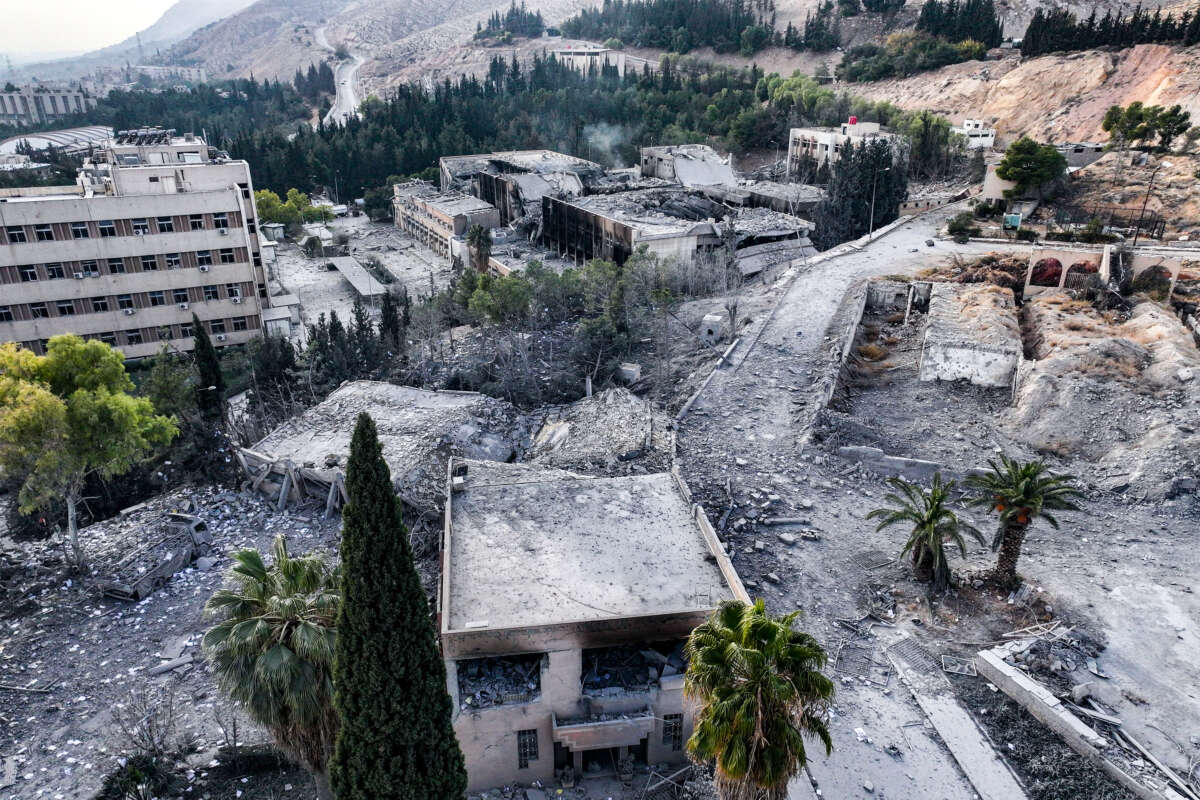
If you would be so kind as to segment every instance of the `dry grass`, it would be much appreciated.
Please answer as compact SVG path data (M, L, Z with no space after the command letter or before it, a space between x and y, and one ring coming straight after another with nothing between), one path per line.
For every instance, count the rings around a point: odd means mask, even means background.
M900 343L900 338L893 336L888 336L883 339L883 343L888 346L894 346Z
M880 361L887 356L888 350L884 347L877 344L869 343L858 346L857 350L858 354L863 358L869 361Z
M885 318L885 321L890 324L898 324L903 322L905 318L905 314L901 312L896 312L889 315Z

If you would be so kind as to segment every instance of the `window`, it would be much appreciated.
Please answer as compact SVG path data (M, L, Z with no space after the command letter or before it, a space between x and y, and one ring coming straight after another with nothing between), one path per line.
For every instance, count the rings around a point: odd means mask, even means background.
M174 289L172 292L172 300L176 303L188 303L188 293L186 289Z
M117 296L117 304L118 308L123 310L130 309L134 307L131 294L122 294Z
M219 253L220 263L225 264L230 264L235 262L234 251L230 248L220 249Z
M205 226L204 225L203 214L191 214L189 217L189 224L190 230L203 230Z
M35 226L35 233L37 241L54 241L54 236L52 226L49 224L40 224Z
M6 232L8 243L13 244L26 243L27 241L26 232L22 226L11 226L6 228Z
M56 302L56 309L59 316L75 316L75 309L74 302L70 300L62 300Z
M253 261L253 265L257 267L263 266L261 256L259 253L255 252L252 259Z
M683 721L682 714L666 714L663 718L663 735L662 744L665 746L670 746L673 751L677 752L682 750L682 735Z
M150 176L147 181L151 183L160 182L160 176Z
M213 214L213 222L214 228L221 229L225 229L229 227L228 216L225 212L221 212Z
M241 192L244 199L250 199L251 197L250 191L247 183L239 183L237 184Z
M149 301L151 306L161 306L166 305L165 292L160 290L158 291L153 291L149 292Z
M203 287L203 295L205 301L213 301L219 299L219 289L217 285L207 285Z
M37 268L33 265L24 265L18 267L19 274L22 282L33 282L38 280Z
M170 233L174 232L173 220L169 215L164 217L158 217L156 221L158 233Z
M124 260L120 258L110 258L107 263L109 272L112 274L122 274L126 272Z
M90 300L93 313L109 312L109 303L107 297L95 297Z
M86 275L99 275L98 263L94 260L80 261L80 272Z
M194 336L194 331L192 323L182 323L179 327L181 338L190 338Z
M111 346L116 346L116 337L114 332L107 332L99 334L100 341Z
M198 266L210 266L213 262L211 251L206 250L204 251L197 251L196 255Z
M141 258L141 267L143 271L158 271L158 266L157 257L153 255L143 255Z
M224 320L214 320L210 322L210 330L213 335L222 335L226 333L226 325Z
M11 306L0 306L0 322L10 322L14 320L14 315Z
M235 283L226 284L226 293L228 297L240 297L242 296L240 284Z
M247 228L250 233L255 233L257 232L255 223L252 219L247 224Z
M536 761L538 758L538 746L537 729L530 730L521 730L517 732L518 742L518 767L522 769L529 767L529 761Z
M30 305L31 314L34 319L48 318L49 314L47 306L45 302L40 302L38 303L34 303Z
M140 218L132 220L132 226L134 235L145 235L149 233L149 224L147 218Z
M106 238L115 237L117 233L114 221L112 220L102 220L98 222L98 230L100 238Z
M181 255L178 253L169 253L165 255L166 267L168 270L181 268Z
M232 328L234 332L245 331L248 329L246 317L235 317L232 321Z
M83 239L90 238L90 233L86 222L72 222L70 226L72 237L74 239Z
M47 263L45 266L48 280L55 280L65 278L65 273L61 263Z
M143 338L140 330L128 330L124 332L128 345L139 345L143 343Z

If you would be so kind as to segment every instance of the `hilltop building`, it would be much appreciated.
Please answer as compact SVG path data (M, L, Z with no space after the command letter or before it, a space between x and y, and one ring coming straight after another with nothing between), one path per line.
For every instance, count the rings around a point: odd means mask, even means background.
M598 74L606 68L615 70L619 76L624 77L630 71L640 74L647 70L653 73L658 71L658 62L632 55L623 51L607 48L585 47L583 48L564 48L553 50L552 55L561 63L584 74L589 74L593 69Z
M249 166L210 147L199 137L158 128L119 132L93 160L84 161L75 185L0 189L0 341L15 341L40 354L51 337L68 332L108 342L132 359L153 355L168 341L173 349L190 350L193 345L192 314L198 317L218 346L243 343L263 330L263 311L270 306L263 269Z
M6 90L0 87L0 124L15 125L40 125L74 115L83 114L97 105L96 97L81 89L38 84L31 84Z
M967 149L990 149L995 146L996 136L996 129L986 125L983 119L965 119L961 126L952 127L951 131L965 138Z

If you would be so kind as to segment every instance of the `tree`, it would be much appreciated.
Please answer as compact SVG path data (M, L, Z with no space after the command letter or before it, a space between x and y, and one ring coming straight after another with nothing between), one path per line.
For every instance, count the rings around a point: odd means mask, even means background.
M467 232L467 242L471 255L473 269L486 273L492 245L491 232L479 224L473 224Z
M691 633L684 649L689 663L684 678L684 695L697 703L694 732L686 747L693 759L716 761L715 783L722 800L784 800L789 780L803 769L809 760L804 737L816 737L829 755L833 745L824 716L835 692L833 683L820 671L828 661L824 650L812 636L794 628L799 611L780 617L770 617L761 598L752 605L728 600Z
M79 539L77 509L86 479L93 474L106 479L125 473L157 449L166 446L179 430L171 418L155 414L150 399L130 396L134 386L127 375L122 354L101 341L85 341L74 334L50 338L45 356L39 356L12 343L0 344L0 471L22 482L17 499L22 514L46 508L57 502L66 502L69 543L76 568L86 570L86 555Z
M384 221L391 218L393 207L392 201L393 195L393 189L389 186L370 188L364 193L364 210L372 221Z
M198 382L195 388L197 405L204 420L211 425L223 426L225 385L218 352L214 346L203 324L193 312L192 321L194 344L194 355L198 377Z
M219 688L244 709L248 716L268 730L278 746L312 772L320 800L333 800L326 771L339 721L333 707L333 662L337 632L334 623L339 610L338 572L318 553L292 558L281 535L273 545L274 562L268 568L259 552L246 548L232 555L235 564L228 574L235 587L217 590L206 604L206 613L220 620L205 633L201 644L210 661Z
M331 782L339 800L441 800L464 795L467 783L464 760L451 724L451 701L446 689L446 670L440 655L426 598L417 572L402 513L371 417L364 413L358 416L346 471L347 505L343 508L342 563L342 607L339 613L334 702L342 721L331 765Z
M1168 109L1160 109L1156 119L1160 148L1164 151L1169 151L1174 140L1188 131L1190 124L1190 113L1183 110L1179 104L1175 104Z
M911 556L915 577L919 580L932 580L934 590L942 591L950 587L952 576L946 551L946 543L957 545L965 559L966 548L962 532L970 533L983 545L983 536L975 527L958 517L947 505L956 481L942 482L941 473L936 473L928 491L920 486L898 477L889 478L887 482L898 491L887 494L883 500L890 505L876 509L867 514L867 519L880 519L876 532L897 524L911 524L909 536L901 550L900 557Z
M1069 484L1073 476L1049 474L1043 461L1038 460L1022 463L1002 455L998 463L989 459L990 472L968 477L967 484L975 493L969 502L976 506L990 506L999 516L999 524L991 545L999 553L992 580L1002 588L1010 588L1018 582L1016 568L1029 527L1035 519L1042 518L1057 530L1059 521L1048 511L1081 509L1074 501L1083 494Z
M1003 158L996 168L996 175L1004 180L1012 181L1017 186L1005 193L1020 196L1031 190L1035 190L1041 199L1045 186L1057 180L1065 173L1067 164L1066 159L1054 146L1047 144L1042 145L1027 137L1022 137L1008 147Z

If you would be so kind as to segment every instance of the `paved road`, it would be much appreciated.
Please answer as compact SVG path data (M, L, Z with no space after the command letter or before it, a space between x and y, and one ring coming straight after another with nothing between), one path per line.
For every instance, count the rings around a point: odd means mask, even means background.
M339 63L335 69L335 83L336 95L334 103L324 119L325 122L344 122L348 119L357 116L358 101L355 86L357 72L364 61L361 57L352 54L352 61ZM327 40L324 27L315 30L314 36L319 46L332 53L336 50Z

